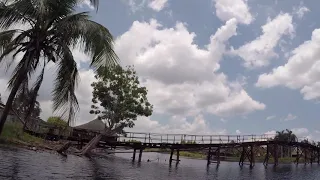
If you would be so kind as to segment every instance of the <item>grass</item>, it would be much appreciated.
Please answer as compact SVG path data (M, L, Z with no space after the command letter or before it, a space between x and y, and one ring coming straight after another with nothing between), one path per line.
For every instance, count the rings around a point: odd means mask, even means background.
M38 144L43 143L44 140L40 138L36 137L35 137L24 132L23 131L22 125L17 123L6 123L3 129L3 131L0 137L0 140L5 143L24 144L28 143L29 144Z
M206 155L202 153L198 152L191 152L185 151L181 151L179 152L180 156L185 157L196 159L205 159L206 157Z

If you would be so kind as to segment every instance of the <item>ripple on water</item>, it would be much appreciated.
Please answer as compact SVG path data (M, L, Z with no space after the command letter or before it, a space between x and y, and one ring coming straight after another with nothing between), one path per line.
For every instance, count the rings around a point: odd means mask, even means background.
M143 163L132 163L130 160L131 154L123 154L114 156L86 158L69 155L67 158L59 155L42 152L38 152L14 148L0 148L0 179L10 179L25 180L33 179L37 180L54 179L70 179L89 180L94 179L123 180L174 180L178 179L191 180L213 179L232 180L236 179L243 180L247 179L262 180L276 180L295 179L299 180L312 179L320 179L320 166L316 165L301 165L297 166L293 165L281 165L276 168L269 167L265 168L262 164L258 164L252 169L246 167L240 168L237 163L223 162L218 166L213 164L207 167L204 160L181 159L181 163L177 166L173 165L170 167L167 160L168 155L164 154L150 153L143 153ZM153 162L146 162L148 158Z

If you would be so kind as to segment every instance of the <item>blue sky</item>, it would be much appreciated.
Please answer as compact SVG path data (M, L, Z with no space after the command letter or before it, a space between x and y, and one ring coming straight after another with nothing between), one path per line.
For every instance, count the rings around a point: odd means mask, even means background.
M225 42L226 49L219 61L220 69L215 73L222 73L227 76L228 82L235 81L244 81L241 86L253 100L266 105L263 109L255 108L242 114L222 116L218 113L201 112L201 116L213 131L225 132L235 134L238 129L242 134L261 133L274 130L291 129L303 129L301 135L310 135L317 136L315 132L319 129L318 110L320 108L316 97L306 101L303 94L299 91L304 87L292 88L286 86L284 82L269 88L256 86L259 76L264 73L271 74L273 69L286 64L291 56L292 51L306 41L311 39L312 32L320 25L317 21L317 12L315 8L320 6L320 2L314 1L286 0L276 1L240 0L227 2L210 0L196 1L192 0L178 1L171 0L165 1L164 6L156 10L149 6L152 1L144 0L121 1L111 0L101 2L99 12L91 14L95 20L109 28L115 37L120 37L129 30L134 22L149 22L152 18L162 25L162 28L173 28L178 21L184 23L187 31L195 33L193 41L200 49L205 49L210 42L210 37L221 27L225 25L226 21L233 18L237 18L237 33ZM287 12L291 23L280 21L278 25L287 24L284 30L279 30L279 37L270 36L261 41L269 41L273 38L279 38L270 50L276 55L266 58L268 63L262 66L250 68L244 67L244 60L237 53L230 55L230 49L238 49L245 44L255 40L263 35L262 26ZM150 118L163 126L169 123L169 119L175 114L156 113ZM185 114L186 121L192 124L198 113L189 116ZM271 52L259 52L254 56L258 58L269 56ZM258 47L252 47L252 51L244 52L250 54ZM247 11L243 10L242 6L247 7ZM217 11L222 11L219 18ZM218 8L219 2L223 6ZM251 19L245 16L252 15ZM195 61L198 59L189 59Z
M133 131L205 134L254 134L273 133L277 130L291 129L299 136L307 136L312 139L320 141L320 122L318 118L320 106L318 99L320 95L320 87L319 83L320 69L317 65L320 59L320 32L316 30L320 25L316 8L320 7L320 1L312 0L307 1L295 0L182 0L101 0L98 13L87 6L82 6L79 10L90 10L93 19L107 27L115 37L115 49L123 65L134 65L143 83L149 90L149 99L154 105L154 115L148 118L140 117ZM77 125L86 122L94 118L89 115L91 92L90 84L94 79L92 70L87 68L88 58L76 50L74 53L78 60L81 71L81 83L77 92L80 103L81 111L78 118ZM48 94L50 85L42 88L40 95L40 101L44 111L42 116L46 119L51 113L50 108L51 102Z

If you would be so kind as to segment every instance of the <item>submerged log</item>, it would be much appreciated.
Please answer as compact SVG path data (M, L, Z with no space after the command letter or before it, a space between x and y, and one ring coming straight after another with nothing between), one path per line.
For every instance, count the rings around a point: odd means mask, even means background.
M57 152L60 154L64 154L66 150L69 150L67 149L71 146L71 142L68 142L64 144L59 148L58 148Z
M88 154L92 149L96 147L97 143L98 144L102 137L102 134L100 134L95 137L84 147L83 148L77 155L88 155Z

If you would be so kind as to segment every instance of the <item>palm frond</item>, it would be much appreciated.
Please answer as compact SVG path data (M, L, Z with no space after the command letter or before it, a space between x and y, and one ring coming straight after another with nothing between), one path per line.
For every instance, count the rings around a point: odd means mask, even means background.
M63 116L69 116L64 118L68 119L69 125L73 121L76 113L79 109L78 102L75 93L75 89L77 85L78 78L78 74L77 65L74 59L71 51L67 45L62 44L58 50L63 57L60 61L57 62L58 64L57 76L55 80L54 88L53 93L53 111L63 111Z
M12 40L14 36L17 32L19 30L13 29L15 30L11 30L0 32L0 52L1 56L2 54L6 48L7 46Z
M36 102L37 95L38 97L38 92L40 88L43 81L45 68L46 66L45 62L42 69L42 70L35 83L34 84L33 88L31 90L28 94L28 95L30 99L30 103L29 101L28 106L27 110L28 109L25 115L25 120L27 120L33 111L34 109L34 107L37 101Z
M27 23L32 26L35 24L35 19L37 16L37 14L31 0L18 0L20 1L15 1L11 4L7 5L3 2L0 3L0 28L5 29L6 29L16 24L23 24Z
M76 47L80 45L81 50L83 50L85 54L90 54L92 59L91 63L91 67L97 69L103 66L111 66L117 64L118 58L116 54L113 49L113 38L109 30L100 24L95 22L88 19L87 13L78 13L65 18L53 26L55 26L53 30L62 35L64 40L68 41L69 45Z

